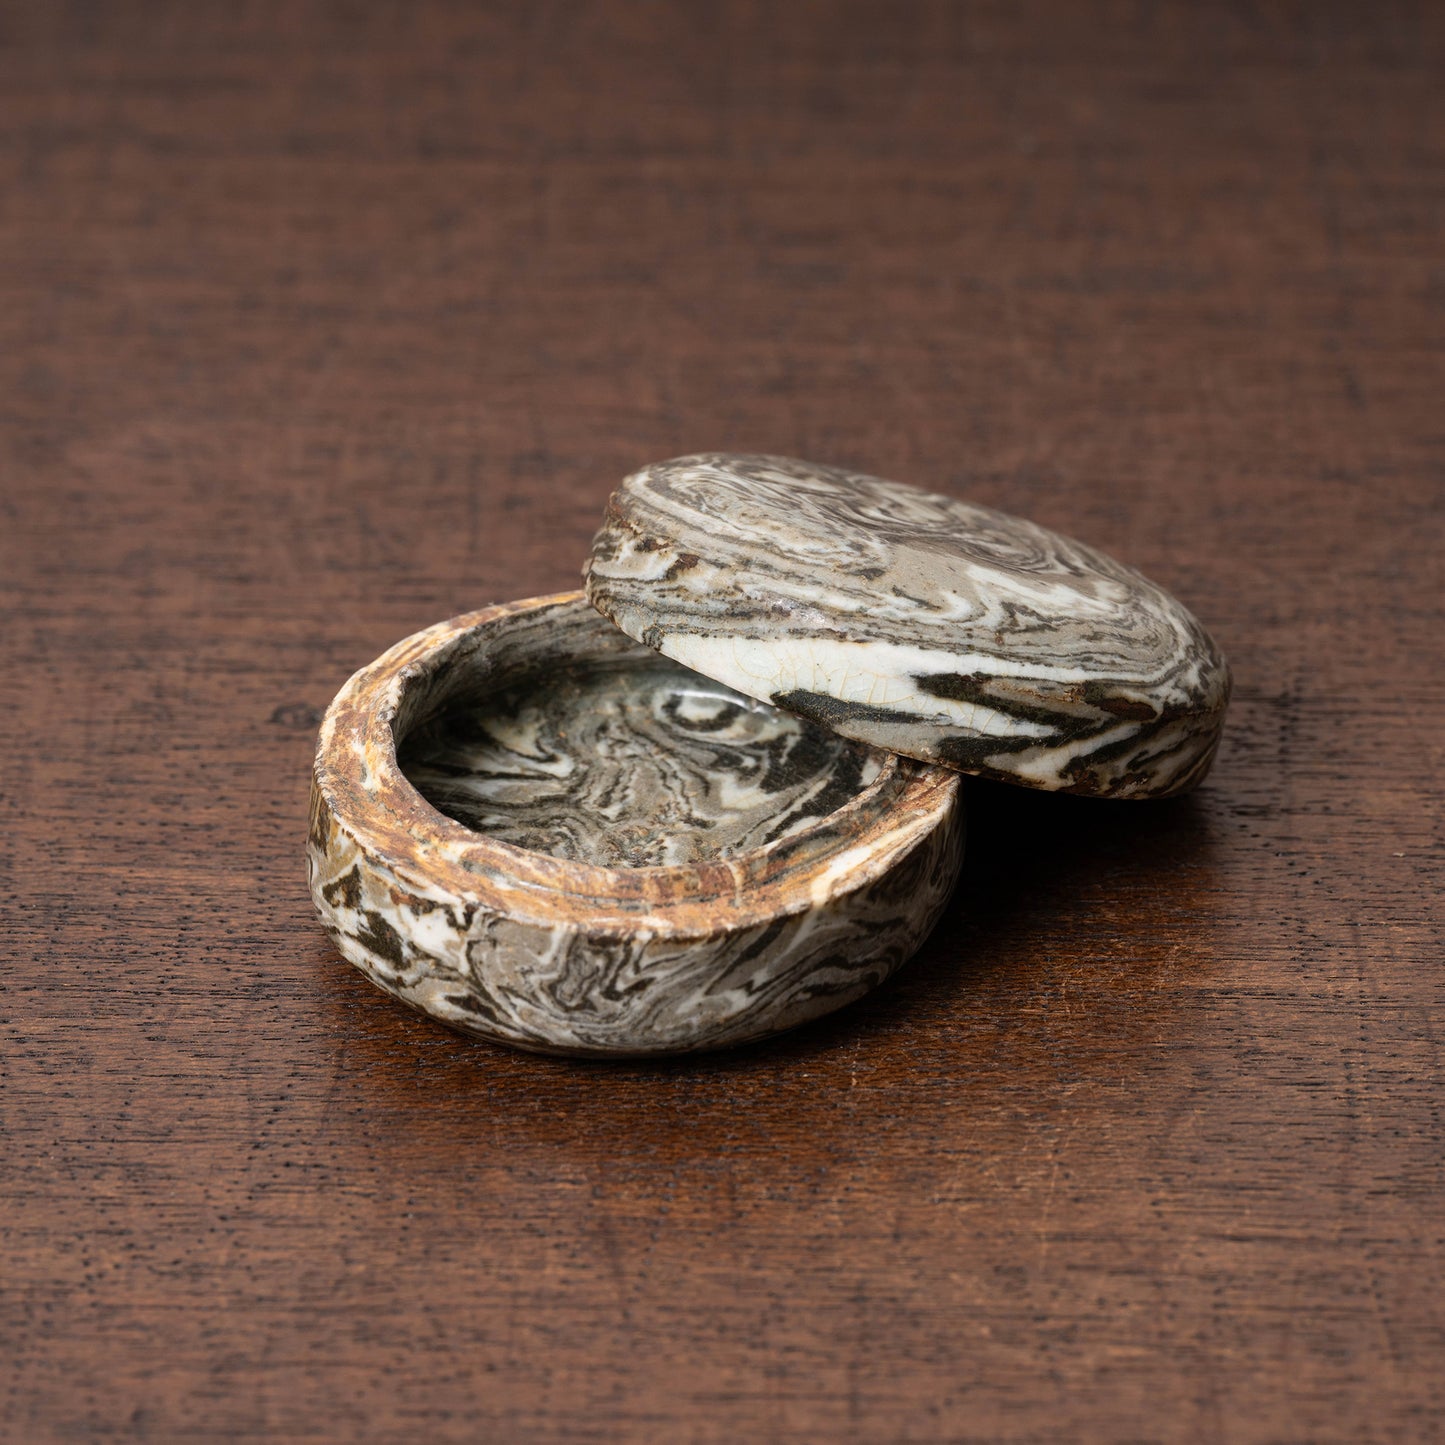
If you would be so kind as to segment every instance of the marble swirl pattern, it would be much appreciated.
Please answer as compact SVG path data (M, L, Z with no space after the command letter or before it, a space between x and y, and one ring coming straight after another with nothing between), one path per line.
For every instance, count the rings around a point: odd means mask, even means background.
M1020 518L870 476L781 457L702 454L649 466L627 478L612 498L586 570L587 598L623 631L694 670L871 745L1035 788L1118 797L1162 796L1184 791L1201 781L1214 756L1229 692L1229 672L1216 645L1191 613L1165 591L1103 553Z
M864 747L641 649L624 663L568 669L446 713L406 738L399 762L410 782L440 811L487 837L557 857L615 867L661 866L735 855L789 836L839 808L879 774L879 755Z
M463 1032L530 1050L576 1055L639 1056L725 1047L792 1028L859 998L896 970L927 937L951 896L961 861L963 826L957 774L900 758L868 753L874 776L843 806L758 848L667 867L606 868L512 845L472 830L428 805L399 768L396 754L438 718L474 707L550 672L560 678L599 659L651 671L657 659L606 623L575 593L494 607L441 625L403 641L344 685L323 721L315 761L307 854L310 890L321 920L339 952L387 994Z

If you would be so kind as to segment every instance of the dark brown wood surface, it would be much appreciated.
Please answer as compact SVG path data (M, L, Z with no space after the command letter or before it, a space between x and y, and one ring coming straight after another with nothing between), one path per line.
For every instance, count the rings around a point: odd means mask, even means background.
M1445 995L1440 907L1445 700L1445 7L1433 4L573 4L11 3L0 9L0 583L5 722L1 775L0 1428L7 1440L1417 1440L1445 1421ZM1166 805L1094 804L975 786L966 883L927 950L881 995L766 1048L666 1066L583 1066L471 1045L396 1007L331 954L305 895L301 844L315 718L347 674L408 632L466 608L572 586L610 485L641 461L704 448L788 452L886 474L1020 512L1106 548L1176 590L1213 628L1234 664L1237 696L1216 773L1193 799Z

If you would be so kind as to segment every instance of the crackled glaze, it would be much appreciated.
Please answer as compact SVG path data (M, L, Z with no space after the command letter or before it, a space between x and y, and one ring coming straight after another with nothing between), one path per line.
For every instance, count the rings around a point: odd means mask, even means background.
M774 839L756 847L757 822L725 843L668 866L607 867L513 844L444 815L425 800L403 773L396 757L434 760L456 718L523 719L544 713L545 682L622 688L626 672L636 669L631 696L658 705L658 660L595 614L577 593L490 608L410 637L347 682L323 720L315 767L308 858L312 897L339 951L385 991L459 1029L522 1048L574 1054L639 1055L720 1047L771 1034L826 1013L866 993L911 955L935 923L955 883L963 840L957 776L947 770L844 744L831 756L861 760L855 780L843 788L837 767L779 771ZM567 813L555 800L524 820L556 845L591 852L600 833L553 828ZM786 756L810 731L757 712L753 742ZM757 768L729 759L718 786L743 776L757 816L765 793ZM541 740L557 756L578 756L587 740L545 741L545 724L537 735L510 737L524 756ZM707 683L693 718L720 721L727 692ZM833 788L846 795L831 812L806 813ZM705 759L672 741L698 770ZM687 684L674 674L661 693ZM665 769L646 788L662 787Z
M649 466L628 478L612 498L585 574L588 599L623 631L696 671L868 744L1031 787L1110 796L1158 796L1184 791L1202 779L1215 752L1229 689L1229 673L1213 641L1183 605L1145 578L1094 549L1018 518L885 480L786 458L705 454Z

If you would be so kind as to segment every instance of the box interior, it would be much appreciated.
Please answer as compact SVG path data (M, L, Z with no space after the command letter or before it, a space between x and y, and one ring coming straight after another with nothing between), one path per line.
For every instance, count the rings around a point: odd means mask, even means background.
M475 832L536 852L612 868L673 865L731 858L802 831L848 802L878 777L886 755L718 684L625 639L589 609L578 609L572 626L553 631L528 667L513 659L500 676L483 655L454 659L447 686L434 694L423 718L396 720L398 764L412 785L437 810ZM600 628L608 634L602 647L588 645Z

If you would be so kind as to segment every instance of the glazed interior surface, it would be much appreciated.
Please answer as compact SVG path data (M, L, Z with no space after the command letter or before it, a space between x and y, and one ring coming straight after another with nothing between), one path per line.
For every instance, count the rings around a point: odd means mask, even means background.
M398 743L398 761L407 779L436 809L470 829L519 847L565 859L614 868L686 864L729 858L799 832L847 803L879 776L883 756L644 650L602 659L555 662L480 698L465 689Z

